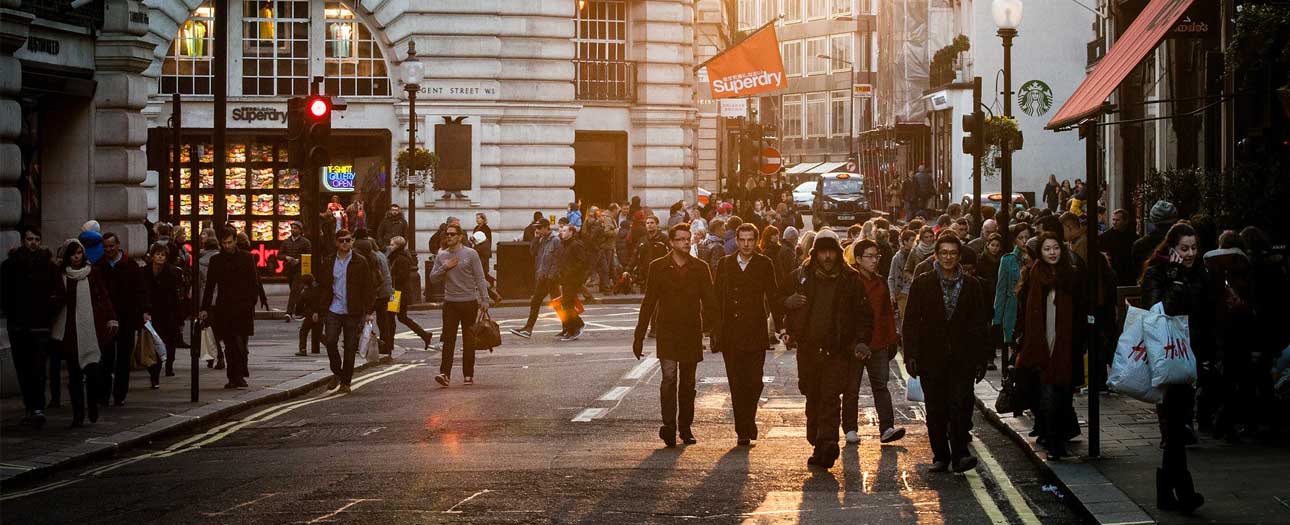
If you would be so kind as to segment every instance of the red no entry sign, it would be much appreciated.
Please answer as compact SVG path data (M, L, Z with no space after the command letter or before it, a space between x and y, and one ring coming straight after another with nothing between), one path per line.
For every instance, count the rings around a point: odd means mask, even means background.
M782 165L782 159L778 150L772 147L765 147L762 151L762 162L760 169L763 174L769 175L777 173Z

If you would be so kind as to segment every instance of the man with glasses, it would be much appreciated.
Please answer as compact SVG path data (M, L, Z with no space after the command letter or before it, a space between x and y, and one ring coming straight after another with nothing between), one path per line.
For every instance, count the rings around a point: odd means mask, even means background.
M889 361L895 356L895 344L898 340L893 303L886 281L878 272L881 256L878 244L871 239L862 239L856 243L853 249L857 256L857 268L859 272L859 284L862 288L873 317L873 330L868 340L856 344L857 351L847 377L847 385L842 404L842 425L847 443L858 443L858 403L859 389L864 373L868 373L876 411L878 416L881 443L889 443L903 438L906 429L894 426L894 412L888 385L890 370Z
M22 237L22 245L10 252L8 257L0 266L0 303L6 321L25 411L22 423L38 429L47 421L44 415L47 353L51 324L56 307L53 295L59 273L50 251L41 245L41 232L32 226L19 227Z
M906 369L911 377L920 377L925 395L928 434L933 452L932 472L945 472L951 468L957 473L975 468L978 460L967 451L973 407L973 382L984 379L987 364L993 356L989 343L985 293L979 280L966 273L960 265L963 243L956 235L946 233L938 237L935 246L936 270L916 277L911 286L902 333L905 351Z
M473 385L475 350L470 331L481 311L486 312L488 308L488 286L482 263L477 252L463 245L463 232L459 222L449 222L443 233L442 249L435 255L430 278L431 283L444 283L444 303L442 309L443 328L441 338L442 348L440 373L434 379L442 387L449 387L458 327L460 325L462 336L462 367L465 385Z
M680 223L669 229L670 255L656 259L648 265L649 278L634 334L633 353L639 360L643 355L644 340L651 324L658 324L656 354L661 364L662 378L660 389L662 424L658 434L667 447L675 447L678 429L684 443L693 444L697 442L692 430L697 365L703 358L703 332L720 333L718 308L708 265L690 255L691 233L688 223ZM764 326L756 333L764 334Z
M325 258L315 271L320 291L316 296L319 302L316 306L316 312L324 312L321 317L318 313L313 314L314 322L323 321L324 337L333 378L329 381L328 390L337 389L339 393L349 393L361 330L365 320L374 320L375 296L378 283L374 283L368 259L354 252L355 237L346 228L336 232L334 254ZM338 347L338 342L343 332L343 355Z

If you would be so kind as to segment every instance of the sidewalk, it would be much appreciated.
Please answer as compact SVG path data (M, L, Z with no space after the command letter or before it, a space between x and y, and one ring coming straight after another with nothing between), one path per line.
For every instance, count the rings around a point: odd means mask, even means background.
M251 337L248 390L226 390L221 387L228 381L224 371L207 368L200 362L199 403L190 402L190 359L187 349L181 349L175 364L176 377L162 377L160 390L150 390L147 371L134 371L131 375L131 387L124 406L101 408L99 421L77 429L70 428L72 413L64 376L62 407L45 411L49 421L39 432L20 424L25 411L19 395L0 400L0 486L8 490L19 480L42 476L52 471L112 455L255 406L270 403L299 395L324 385L331 377L325 350L307 357L295 357L297 342L293 337L267 336ZM356 370L373 366L358 356ZM394 356L401 356L404 350L395 345Z
M266 287L266 294L269 304L270 310L257 309L254 316L258 320L278 320L283 318L288 298L286 285L280 285L273 288ZM612 295L592 293L596 300L595 304L638 304L642 302L644 295L640 294ZM428 311L440 309L441 303L429 303L422 301L409 306L409 311ZM522 299L504 299L494 307L509 307L528 306L530 299L524 298Z
M1074 496L1097 522L1106 524L1223 522L1228 523L1290 522L1290 488L1285 482L1290 463L1286 443L1249 441L1237 446L1202 436L1199 444L1188 448L1188 462L1198 491L1205 496L1206 503L1191 516L1155 509L1155 470L1160 464L1159 433L1154 406L1114 393L1100 395L1101 458L1087 459L1088 425L1087 395L1076 394L1074 404L1083 432L1069 447L1074 459L1052 462L1045 461L1045 451L1028 435L1033 426L1033 418L996 414L994 406L1001 383L1000 372L994 371L975 387L979 406L988 419L1021 445L1033 459L1057 478L1064 498Z

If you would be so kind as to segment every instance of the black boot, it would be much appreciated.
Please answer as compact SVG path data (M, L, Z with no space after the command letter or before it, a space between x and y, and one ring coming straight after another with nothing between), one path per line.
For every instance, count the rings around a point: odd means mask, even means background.
M1184 470L1172 476L1174 483L1174 493L1177 499L1178 510L1183 513L1188 514L1200 507L1204 504L1204 497L1200 494L1195 492L1192 478L1189 471Z
M1156 482L1157 508L1161 510L1175 510L1178 505L1178 501L1174 494L1171 481L1166 475L1163 469L1156 468Z

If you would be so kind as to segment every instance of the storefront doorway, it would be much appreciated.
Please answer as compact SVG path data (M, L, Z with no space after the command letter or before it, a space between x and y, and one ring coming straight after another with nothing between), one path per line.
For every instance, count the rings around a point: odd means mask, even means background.
M575 132L574 194L575 200L583 202L584 207L594 206L605 207L614 202L627 202L627 134L623 132Z

